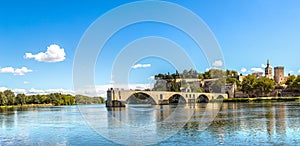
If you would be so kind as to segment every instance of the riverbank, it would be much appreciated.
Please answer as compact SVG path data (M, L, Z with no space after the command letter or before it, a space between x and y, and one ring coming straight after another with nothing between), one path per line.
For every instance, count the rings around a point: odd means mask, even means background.
M14 105L0 106L0 108L23 108L38 107L44 107L55 106L52 104L26 104L24 105Z
M300 101L300 97L259 97L255 98L233 98L223 99L223 102L278 102L293 101Z

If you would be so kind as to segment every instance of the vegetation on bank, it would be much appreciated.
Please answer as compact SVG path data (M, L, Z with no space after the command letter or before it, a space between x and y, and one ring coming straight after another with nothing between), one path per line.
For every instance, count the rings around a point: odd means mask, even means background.
M80 95L78 95L74 96L69 94L53 93L45 95L31 95L19 94L15 95L15 93L10 90L6 90L2 92L0 92L0 106L7 106L5 107L14 106L19 106L36 104L37 105L52 105L56 106L63 105L85 104L98 104L103 103L106 101L101 97L91 97Z
M170 89L168 90L178 92L180 89L180 87L186 87L187 85L184 79L198 79L202 80L207 79L216 79L211 86L212 92L217 92L221 92L221 88L226 84L234 83L236 86L238 91L242 91L245 95L246 93L249 97L266 96L270 96L269 92L270 93L274 91L274 89L279 88L284 92L297 93L300 95L300 75L296 76L291 74L286 80L286 81L281 84L276 84L274 80L266 77L258 77L254 75L250 75L244 76L242 81L239 80L239 75L237 71L233 70L226 70L226 71L219 69L211 69L203 73L199 73L195 70L191 69L192 70L185 70L181 73L176 72L172 74L168 73L169 74L159 74L155 75L155 79L160 80L158 79L165 80ZM211 91L206 91L203 86L197 87L192 83L190 86L193 92L211 92ZM154 90L160 91L164 91L167 89L165 85L156 83ZM179 79L183 79L180 83L175 81ZM285 86L281 85L285 84Z
M159 74L155 75L155 79L158 80L165 80L170 87L170 91L172 91L176 92L180 91L180 87L186 87L188 86L185 80L186 79L201 79L199 80L208 79L219 79L212 86L214 87L212 87L215 91L213 92L220 92L221 86L225 84L225 82L227 83L231 83L236 82L239 86L240 82L235 78L238 76L238 72L233 70L228 70L224 71L219 69L210 69L209 71L202 73L197 72L196 70L191 69L189 70L185 70L181 73L178 72L171 74L169 72L166 74ZM205 92L204 88L200 86L200 88L192 84L189 85L193 92ZM153 89L159 91L163 91L167 90L166 86L161 84L156 84L154 88L156 89ZM177 79L182 79L182 81L180 82L176 82Z

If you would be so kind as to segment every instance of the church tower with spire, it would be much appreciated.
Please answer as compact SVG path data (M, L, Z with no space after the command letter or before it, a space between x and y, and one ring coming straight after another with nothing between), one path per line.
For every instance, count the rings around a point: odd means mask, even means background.
M267 63L267 65L265 69L265 77L272 79L273 78L272 71L272 67L270 67L270 63L268 58Z

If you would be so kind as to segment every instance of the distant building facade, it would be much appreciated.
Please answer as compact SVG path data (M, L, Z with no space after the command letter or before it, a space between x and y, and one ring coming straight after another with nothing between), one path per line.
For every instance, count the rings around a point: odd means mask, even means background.
M277 66L279 67L275 67L274 70L274 81L278 84L283 84L281 83L285 80L284 73L284 67L282 66Z
M265 77L272 79L273 79L272 71L272 67L270 66L269 59L267 61L267 65L265 69Z
M262 78L263 76L263 72L255 72L251 74L255 76L257 77L255 78Z

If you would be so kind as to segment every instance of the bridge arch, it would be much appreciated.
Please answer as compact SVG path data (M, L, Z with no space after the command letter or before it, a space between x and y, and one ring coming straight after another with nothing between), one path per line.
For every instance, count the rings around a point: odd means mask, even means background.
M183 104L187 103L186 99L181 95L179 94L174 94L168 98L169 103L174 104Z
M218 95L217 99L224 99L224 96L222 95Z
M149 95L149 94L142 92L137 92L132 94L127 98L126 103L127 104L150 104L155 105L157 104L154 98Z
M202 94L201 95L197 97L196 102L199 103L208 103L209 101L209 99L206 95Z

